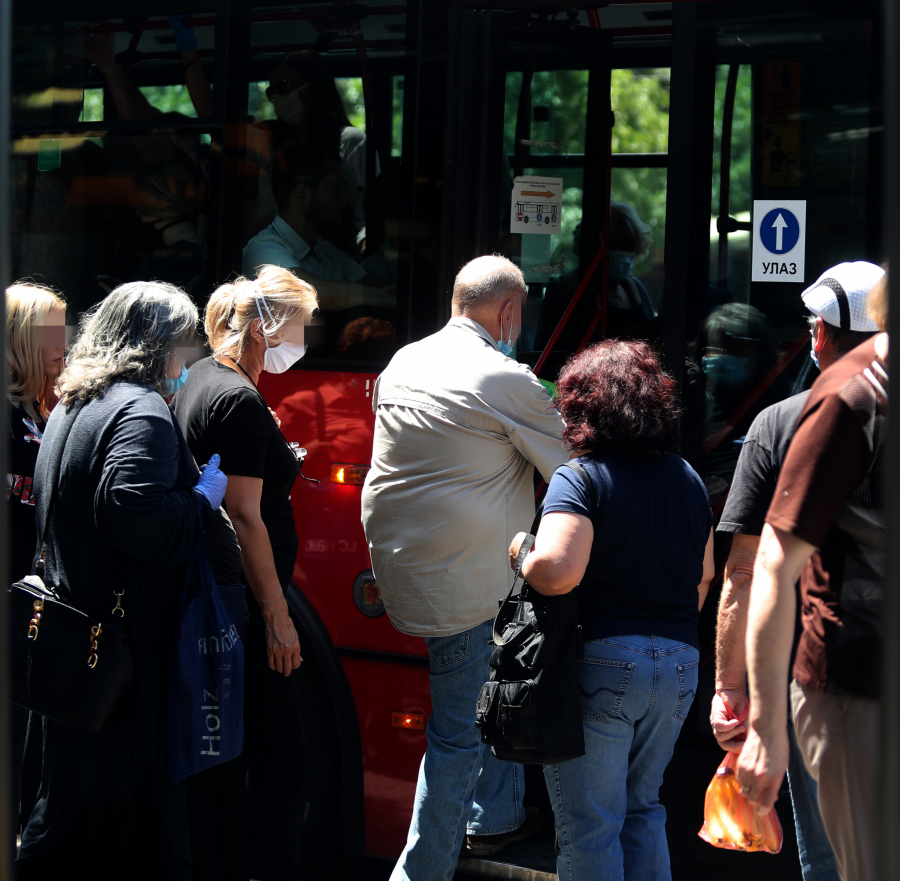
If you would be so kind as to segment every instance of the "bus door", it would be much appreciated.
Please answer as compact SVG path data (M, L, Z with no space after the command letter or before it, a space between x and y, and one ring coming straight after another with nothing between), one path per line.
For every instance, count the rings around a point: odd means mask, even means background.
M554 16L525 9L515 13L463 10L457 20L461 29L477 34L476 40L454 41L456 75L463 83L458 92L458 123L450 126L449 167L454 174L445 187L444 217L450 245L444 249L448 274L476 254L500 253L519 265L529 287L517 357L553 379L566 350L575 349L591 322L600 323L609 205L611 35L588 25L586 15ZM577 293L576 315L558 335L556 329ZM541 351L551 341L560 354L541 359Z

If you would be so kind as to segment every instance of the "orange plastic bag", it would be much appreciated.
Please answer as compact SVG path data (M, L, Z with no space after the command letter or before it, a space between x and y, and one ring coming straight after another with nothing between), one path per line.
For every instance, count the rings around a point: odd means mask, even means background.
M762 818L757 815L748 799L741 793L736 774L739 752L728 752L707 789L704 808L704 824L698 834L704 840L716 847L752 852L762 851L775 854L780 852L783 841L783 833L780 821L774 808Z

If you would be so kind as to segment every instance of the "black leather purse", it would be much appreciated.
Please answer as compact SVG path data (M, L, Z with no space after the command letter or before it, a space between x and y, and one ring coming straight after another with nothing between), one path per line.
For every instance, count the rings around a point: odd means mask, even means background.
M542 506L519 552L514 582L494 621L491 660L491 678L482 688L476 704L476 726L480 729L482 742L491 746L493 754L499 759L526 764L555 764L583 756L585 751L578 668L582 647L578 597L575 590L560 596L544 596L524 582L519 593L515 594L524 560L533 545L542 512ZM589 477L578 463L565 463L564 467L575 470L591 491Z
M114 589L115 602L109 623L98 622L63 599L43 578L49 525L57 495L61 460L66 440L78 415L77 411L68 414L58 448L59 452L48 471L51 494L41 538L41 555L35 566L37 574L27 576L9 588L9 610L11 669L11 697L13 702L56 721L91 732L101 731L117 705L129 689L133 676L133 663L127 634L113 620L126 614L120 602L125 590Z

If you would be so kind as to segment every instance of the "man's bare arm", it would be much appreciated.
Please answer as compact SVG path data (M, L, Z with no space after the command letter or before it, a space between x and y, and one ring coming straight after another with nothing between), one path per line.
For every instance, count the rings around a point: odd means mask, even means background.
M754 562L760 540L759 536L735 534L725 569L725 576L718 609L716 641L716 691L711 708L710 721L713 732L720 746L727 750L738 751L742 748L746 727L739 720L745 715L748 705L746 683L747 666L745 645L746 627Z
M797 537L765 524L754 569L747 625L746 646L750 692L749 731L739 762L738 778L743 790L760 814L770 811L775 802L788 764L787 712L789 667L796 608L795 586L804 567L814 551L814 546Z

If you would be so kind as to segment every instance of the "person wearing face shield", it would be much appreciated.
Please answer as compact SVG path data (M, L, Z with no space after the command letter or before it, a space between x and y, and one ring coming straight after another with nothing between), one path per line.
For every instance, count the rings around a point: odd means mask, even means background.
M489 673L491 627L499 602L510 589L512 576L504 556L514 534L529 527L534 515L534 467L548 480L566 457L561 441L563 425L546 391L528 367L509 358L519 334L526 287L521 271L506 258L485 255L467 264L458 274L453 289L452 316L443 330L401 349L378 379L373 392L375 427L372 463L362 492L362 519L378 584L392 625L404 633L424 637L431 661L430 689L433 711L427 725L428 747L420 769L408 840L391 877L393 881L450 881L459 857L493 853L540 826L540 812L522 805L524 782L521 766L497 760L482 742L474 723L476 698Z
M223 822L235 823L240 816L246 772L247 814L251 864L260 866L267 881L293 881L301 877L299 843L302 809L300 788L306 764L297 677L290 674L302 664L301 648L284 593L291 579L299 545L289 496L300 471L297 458L256 386L262 372L283 373L305 354L304 331L317 307L316 290L284 268L264 265L256 280L241 278L219 287L211 296L205 313L205 327L213 355L194 364L171 405L195 458L214 446L221 457L220 469L229 477L223 505L233 524L242 555L242 577L248 588L249 621L245 630L245 756L235 761L227 796L217 801ZM228 865L218 875L211 868L209 877L233 877ZM242 835L239 823L233 834Z
M273 172L273 185L278 203L278 214L269 226L249 241L243 252L243 270L249 277L262 265L272 264L287 268L316 288L322 311L333 312L364 305L389 310L396 308L396 290L370 275L344 252L322 235L322 229L340 220L348 208L347 190L341 174L341 165L336 155L326 152L311 153L296 149L284 153L282 163Z

